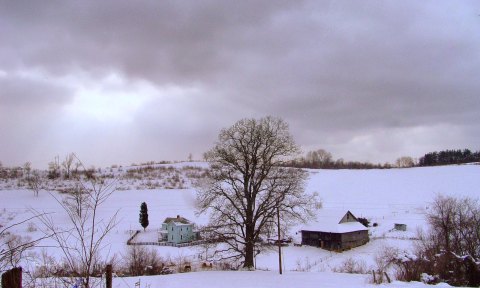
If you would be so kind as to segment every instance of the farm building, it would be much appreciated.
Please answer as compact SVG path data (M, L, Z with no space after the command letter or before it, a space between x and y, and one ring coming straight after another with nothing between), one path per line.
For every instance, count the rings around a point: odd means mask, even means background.
M177 244L189 242L194 241L198 239L198 232L194 231L193 223L178 214L176 218L171 217L167 217L162 224L162 227L159 234L159 242L167 242Z
M358 221L356 217L349 211L340 213L336 211L324 211L317 216L317 222L301 230L302 244L319 247L327 250L340 251L346 250L366 244L369 240L368 229Z
M406 231L407 229L407 225L405 224L395 223L394 226L394 230L402 231Z

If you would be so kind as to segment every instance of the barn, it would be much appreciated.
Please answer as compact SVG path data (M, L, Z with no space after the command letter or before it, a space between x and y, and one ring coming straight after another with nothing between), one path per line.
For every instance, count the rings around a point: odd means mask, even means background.
M301 230L302 245L308 245L322 248L327 250L336 251L341 251L346 250L366 244L369 241L368 228L361 224L355 216L349 211L345 212L329 211L325 211L317 216L317 221Z

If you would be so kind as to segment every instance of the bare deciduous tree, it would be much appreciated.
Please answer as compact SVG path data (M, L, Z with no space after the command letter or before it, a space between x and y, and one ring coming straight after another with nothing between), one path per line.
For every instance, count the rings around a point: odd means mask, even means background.
M28 187L33 191L35 197L38 197L39 193L39 192L42 188L42 181L40 176L38 172L36 171L32 172L27 178Z
M154 274L158 274L163 266L163 260L158 254L156 249L148 249L144 246L138 245L132 245L128 247L127 254L123 257L125 269L128 271L129 275L134 276Z
M415 166L415 162L412 157L407 156L403 156L399 158L398 158L395 163L395 166L399 168L407 168Z
M71 176L72 171L73 167L74 161L76 157L74 153L71 153L66 156L64 161L61 164L63 168L65 173L64 177L68 180Z
M396 258L393 264L400 269L399 279L419 281L421 273L427 273L435 276L432 282L444 281L455 286L479 287L480 283L480 271L478 264L480 257L480 205L476 199L468 198L458 198L438 195L427 212L427 219L430 226L427 232L419 231L417 246L415 254L406 258L402 256Z
M309 165L316 168L324 168L328 167L329 164L333 162L332 154L329 152L323 149L319 149L314 151L309 151L306 155L306 160Z
M30 177L31 167L31 162L25 162L23 168L28 179L29 175Z
M243 259L243 267L250 269L254 268L254 256L256 252L256 247L262 237L272 233L275 228L274 220L279 207L284 224L290 224L294 221L303 220L313 215L312 211L316 202L316 195L305 195L304 190L305 172L299 169L279 167L290 157L297 155L299 149L293 140L288 130L288 125L281 119L267 117L259 120L251 119L240 120L231 127L220 132L218 143L204 156L211 164L211 175L206 185L200 188L197 196L200 212L209 211L211 216L210 222L217 239L223 239L228 248L223 251L227 257L235 259Z
M77 272L82 278L82 286L86 288L95 287L97 283L93 283L92 276L94 272L101 260L100 251L105 248L103 241L108 234L117 224L116 218L118 210L109 218L105 219L101 219L98 214L99 209L108 199L115 190L113 186L114 182L106 183L93 179L86 183L81 181L68 197L60 199L52 195L66 213L72 228L66 230L64 227L58 227L55 222L53 217L49 215L40 216L40 219L44 225L44 232L51 234L58 246L62 250L64 257L64 262L68 267L70 275L75 275Z
M436 248L436 252L442 251L451 252L463 256L469 255L480 261L480 206L477 200L470 198L456 198L449 196L445 196L439 195L432 204L431 210L427 213L427 219L432 228L430 233L429 238Z
M55 179L59 177L60 175L60 168L59 157L57 156L55 156L54 161L48 163L48 178L51 179Z
M45 214L39 214L24 220L8 225L4 226L0 225L0 271L7 269L16 267L19 262L24 258L25 252L32 248L40 241L51 236L47 234L43 237L33 240L28 237L23 237L14 234L10 232L12 228L23 224L31 220L40 216L45 216Z

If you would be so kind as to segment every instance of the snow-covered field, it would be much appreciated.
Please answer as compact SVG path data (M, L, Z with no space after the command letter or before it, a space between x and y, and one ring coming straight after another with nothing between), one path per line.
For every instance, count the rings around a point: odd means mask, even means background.
M303 287L365 287L368 281L366 275L350 275L331 272L349 258L360 261L367 271L374 268L376 254L384 247L395 247L407 250L412 249L417 228L426 226L424 214L429 208L429 204L437 194L480 198L480 165L461 165L436 167L378 170L309 170L310 176L306 187L307 193L318 192L323 202L323 209L319 211L319 220L326 220L332 215L350 210L355 216L368 218L371 223L378 223L378 227L370 228L371 240L367 245L341 253L332 252L312 247L284 247L283 254L285 275L281 277L276 274L278 268L276 251L260 254L256 260L257 269L270 271L244 272L209 272L178 274L165 276L141 277L142 287L224 287L228 285L235 287L295 287L300 281ZM150 224L147 229L147 233L138 235L144 239L156 239L156 232L165 218L180 215L200 225L208 223L208 215L195 215L195 189L182 189L124 190L114 192L106 205L100 208L100 217L106 219L119 210L119 223L106 240L110 245L103 251L109 255L124 255L127 248L126 242L132 230L141 229L138 219L140 204L145 201L148 205ZM0 221L3 225L17 222L31 217L31 209L54 213L56 224L63 226L68 226L67 216L52 196L63 197L56 192L40 191L39 197L34 197L31 190L0 190ZM199 259L204 253L199 247L190 247L180 248L154 246L162 257ZM36 220L32 220L12 228L11 232L34 239L41 234L40 230L31 229ZM116 287L132 287L139 278L119 278L114 281ZM406 284L402 283L393 283L388 287L419 287L423 285L419 283ZM392 231L394 223L407 224L407 232ZM291 228L290 235L296 239L300 236L296 233L303 225ZM53 243L46 239L41 245L48 246ZM59 252L51 248L49 252L55 255Z
M419 282L413 282L407 283L395 281L390 284L375 285L369 283L369 277L365 275L322 272L288 272L282 275L272 271L257 271L253 272L239 271L213 271L209 272L176 274L162 276L160 277L143 277L129 278L118 280L114 279L115 287L134 287L135 283L140 283L141 287L167 287L171 288L198 287L220 288L229 287L233 288L238 287L289 288L293 287L316 288L320 287L325 288L344 288L367 287L386 287L395 288L399 287L408 288L432 287ZM433 287L450 287L449 285L443 284L438 284Z

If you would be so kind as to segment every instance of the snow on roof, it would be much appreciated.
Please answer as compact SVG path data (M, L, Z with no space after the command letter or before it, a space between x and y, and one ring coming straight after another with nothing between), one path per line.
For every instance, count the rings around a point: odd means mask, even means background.
M168 223L173 222L177 225L186 224L191 224L189 220L185 218L178 215L176 216L178 217L167 217L164 221L163 223Z
M358 222L344 222L346 223L328 225L316 223L314 225L306 227L301 230L312 231L326 232L333 233L345 233L357 231L361 231L368 230L368 228Z
M343 233L368 230L369 229L359 222L358 221L350 222L339 223L342 219L349 211L346 210L330 209L325 208L320 210L317 214L316 220L309 223L300 230L309 231L315 231L335 233Z
M176 222L175 220L174 224L177 226L188 226L193 224L191 223L186 223Z

